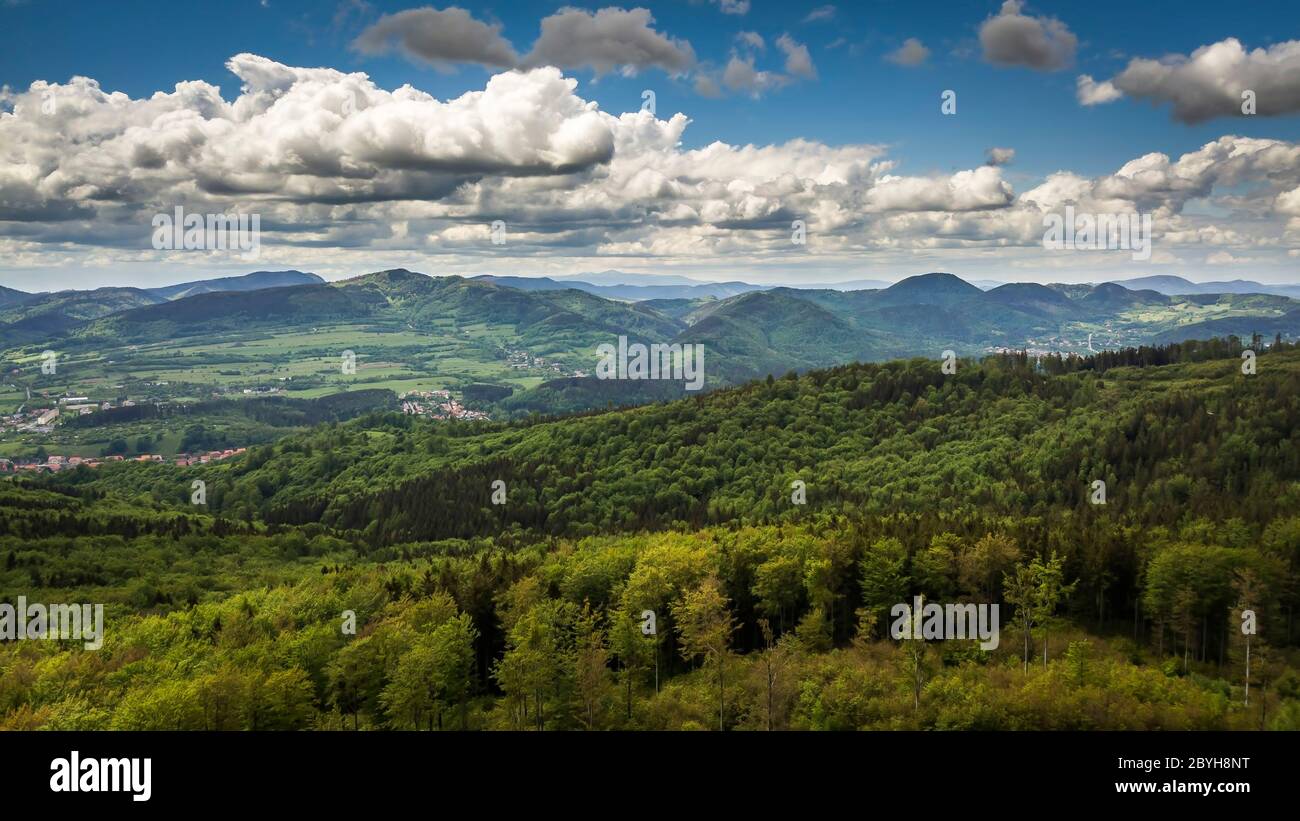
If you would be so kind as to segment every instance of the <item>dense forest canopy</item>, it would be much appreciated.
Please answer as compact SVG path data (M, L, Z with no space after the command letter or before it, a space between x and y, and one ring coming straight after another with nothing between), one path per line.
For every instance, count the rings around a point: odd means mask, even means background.
M1300 586L1300 350L1254 343L1247 374L1240 343L1231 339L1041 361L1015 354L961 362L950 375L933 359L849 365L632 409L505 423L438 423L384 412L320 425L227 462L192 468L132 463L0 483L0 599L105 602L109 621L103 649L89 653L74 642L0 643L0 726L15 728L831 728L1300 728L1300 680L1294 617ZM1002 642L900 640L891 633L891 607L914 598L999 605ZM1257 615L1258 635L1241 633L1244 611ZM205 505L192 504L195 481L205 486Z

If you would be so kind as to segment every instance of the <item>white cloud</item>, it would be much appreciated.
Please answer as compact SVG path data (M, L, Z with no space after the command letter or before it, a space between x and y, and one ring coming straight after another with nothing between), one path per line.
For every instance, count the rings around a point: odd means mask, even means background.
M1248 264L1257 261L1250 257L1238 256L1226 251L1217 251L1208 255L1205 260L1206 264L1215 266Z
M1057 18L1028 16L1021 13L1024 4L1019 0L1005 0L998 15L991 16L980 26L979 35L985 60L995 64L1013 66L1024 66L1040 70L1057 70L1072 64L1077 46L1077 37Z
M159 209L181 203L242 201L338 203L445 197L464 181L484 174L521 175L568 173L607 163L613 152L613 136L608 117L574 94L577 83L553 68L498 74L481 90L444 103L407 85L391 92L377 88L365 74L289 67L256 55L239 54L226 65L243 82L240 96L228 104L213 86L199 81L177 84L175 91L134 100L119 92L105 93L93 79L77 78L65 85L36 84L15 99L15 113L0 116L0 202L10 202L11 219L50 220L52 208L68 219L87 211L111 213L137 205ZM53 94L56 114L44 114L39 106L47 90Z
M984 166L974 170L962 171L947 178L884 177L867 192L866 202L869 210L877 212L886 211L968 211L1006 207L1012 203L1014 195L1010 185L1002 180L1000 170L991 166Z
M1115 87L1133 97L1172 105L1174 118L1192 125L1218 117L1243 116L1243 92L1251 90L1255 94L1256 116L1277 116L1300 112L1300 40L1292 40L1248 52L1236 38L1231 38L1198 48L1190 56L1172 55L1159 60L1135 59L1111 81Z
M1097 83L1092 76L1085 74L1076 77L1076 98L1081 105L1088 106L1109 103L1122 97L1123 93L1114 86L1111 81Z
M1006 165L1012 162L1015 156L1016 152L1014 148L994 147L987 150L987 165L1000 166Z
M563 68L591 67L599 74L620 68L629 73L655 66L671 73L681 73L695 65L695 54L689 42L669 37L653 29L654 18L645 8L624 9L609 7L593 12L568 7L542 20L540 36L522 63L527 66L553 65Z
M924 63L931 52L918 38L907 38L898 49L888 54L885 59L898 65L910 67L918 66Z
M788 34L783 34L774 42L785 57L784 64L785 72L757 68L758 53L766 50L766 42L757 32L741 31L735 35L737 46L720 73L706 67L696 72L694 88L701 96L712 97L720 96L723 87L732 92L746 94L756 99L768 92L783 88L801 79L816 79L817 72L807 47L796 41Z
M797 42L787 34L782 34L776 41L778 48L786 55L785 70L791 75L807 79L816 79L817 73L806 45Z
M501 25L481 22L463 9L454 6L443 10L426 7L385 15L354 39L353 49L373 56L395 50L444 71L464 62L497 68L554 66L567 69L592 68L598 75L616 70L629 74L655 67L676 75L695 66L695 54L689 42L656 32L652 15L646 8L623 9L612 6L593 12L567 7L541 20L540 33L529 54L521 58L501 33Z
M820 6L812 10L803 20L804 23L831 21L836 16L837 10L836 6L827 4Z
M385 15L362 32L353 42L353 48L366 54L378 54L397 49L409 57L426 62L444 70L457 63L472 63L492 67L513 67L518 61L518 57L510 43L501 37L501 24L490 25L476 20L464 9L453 7L442 10L426 7Z
M754 56L742 58L734 54L729 60L722 74L722 84L732 91L746 93L756 97L767 91L783 87L789 83L789 78L778 73L756 70Z
M1292 190L1279 194L1275 202L1274 209L1277 213L1300 217L1300 185Z
M228 101L211 84L195 81L136 100L81 77L64 84L37 83L9 97L14 111L0 115L0 265L6 270L55 264L138 264L159 258L148 245L150 215L180 205L191 211L260 212L266 264L354 271L395 264L428 268L427 254L456 270L541 270L593 255L622 255L691 266L748 265L785 258L791 220L804 218L815 241L799 252L830 266L884 260L1024 262L1041 252L1042 216L1070 204L1093 213L1152 213L1161 260L1195 259L1220 251L1240 260L1284 260L1300 229L1300 144L1227 135L1174 158L1157 151L1135 157L1107 175L1088 176L1063 168L1018 194L1000 166L1015 156L1010 148L990 148L989 164L943 174L903 175L882 145L829 146L809 139L759 146L715 142L690 150L682 147L689 119L680 113L660 119L647 111L609 114L578 94L578 84L554 68L501 72L475 91L444 101L410 87L380 89L365 74L292 67L243 53L228 62L243 87ZM728 85L750 92L789 80L734 57ZM501 249L482 241L486 223L507 219L511 241ZM48 91L56 102L55 114L42 113Z

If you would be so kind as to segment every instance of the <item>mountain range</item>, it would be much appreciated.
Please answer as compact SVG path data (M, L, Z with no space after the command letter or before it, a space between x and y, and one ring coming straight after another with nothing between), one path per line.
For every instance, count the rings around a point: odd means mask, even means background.
M323 279L315 274L293 271L261 271L239 276L195 281L154 288L104 287L91 290L68 290L53 292L28 293L0 286L0 332L36 336L49 331L59 332L68 330L82 322L140 307L183 299L205 293L258 291L270 288L323 283Z
M1145 289L1152 290L1168 295L1193 295L1227 293L1238 294L1269 294L1300 298L1300 285L1289 285L1269 284L1246 280L1216 281L1196 283L1179 276L1167 275L1159 275L1118 281L1115 283L1127 288L1137 290Z
M746 283L601 285L568 280L513 277L432 277L399 268L334 282L301 271L267 272L152 289L110 288L22 296L0 291L0 349L16 360L46 346L74 352L93 350L106 357L122 346L196 345L193 340L226 340L335 326L388 334L437 332L458 346L446 359L501 363L507 350L522 349L558 366L563 374L505 401L507 408L537 410L570 410L668 397L681 386L594 385L595 347L623 336L646 343L704 344L706 385L716 387L789 371L907 357L939 358L947 349L965 357L1005 349L1066 353L1229 335L1300 336L1300 301L1281 295L1233 292L1179 295L1113 283L1094 285L1010 283L985 290L947 272L912 276L884 288L853 290L753 286ZM401 352L406 360L429 359L417 339ZM1181 286L1161 277L1159 282L1129 281L1129 285ZM663 290L684 296L639 298ZM548 400L539 404L536 391L543 388Z
M653 299L695 299L724 298L752 291L761 290L766 287L737 281L713 283L702 283L689 281L645 284L598 284L566 278L526 277L484 275L472 278L478 281L490 282L527 291L567 289L575 289L610 299L637 301ZM665 279L684 280L680 277L670 277Z

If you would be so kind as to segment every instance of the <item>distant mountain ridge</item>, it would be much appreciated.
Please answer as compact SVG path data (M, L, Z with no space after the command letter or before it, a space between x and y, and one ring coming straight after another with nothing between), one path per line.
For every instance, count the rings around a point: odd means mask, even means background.
M763 290L767 287L740 282L630 285L626 284L597 284L568 278L524 277L482 275L471 278L475 280L491 282L527 291L576 289L606 298L628 301L642 301L654 299L679 299L724 298L752 291Z
M30 298L31 294L3 286L0 286L0 309L8 305L19 303Z
M1269 294L1300 298L1300 285L1268 284L1247 280L1216 281L1200 283L1196 283L1179 276L1169 275L1159 275L1112 282L1131 290L1152 290L1167 295L1219 294Z
M246 293L271 288L325 283L322 278L314 274L295 271L259 271L245 275L187 282L174 285L143 289L139 288L105 287L89 290L69 290L54 292L28 293L0 287L0 343L15 344L69 331L84 323L126 311L212 293Z
M777 374L850 363L912 357L938 358L947 349L971 357L1006 348L1036 353L1075 352L1229 334L1300 337L1300 301L1281 295L1234 293L1170 296L1153 289L1133 290L1113 282L1097 285L1009 283L985 291L951 273L935 272L909 277L882 289L846 290L755 286L738 294L638 299L609 296L609 289L693 289L701 286L595 286L568 280L481 276L430 276L405 269L389 269L331 283L301 272L259 272L248 277L169 286L170 301L150 290L120 288L52 294L0 308L0 350L55 341L63 348L97 351L214 334L270 334L325 325L363 326L388 333L434 328L483 329L502 345L529 351L566 352L567 372L592 371L596 346L622 336L639 341L705 345L705 381L709 388ZM623 404L665 397L664 391L588 385L573 375L525 391L509 400L512 407L543 411L549 396L566 410L583 409L583 402ZM485 341L476 354L498 362L503 349ZM298 284L256 287L287 280Z
M145 289L150 293L167 301L210 292L246 291L306 284L323 284L326 280L315 274L292 270L284 271L257 271L245 275L193 281L167 286Z

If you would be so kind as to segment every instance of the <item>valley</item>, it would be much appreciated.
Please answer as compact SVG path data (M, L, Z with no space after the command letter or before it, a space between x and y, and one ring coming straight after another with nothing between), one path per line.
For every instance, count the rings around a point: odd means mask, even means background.
M568 280L434 277L397 268L331 283L298 271L266 272L159 288L7 295L0 312L0 414L15 417L0 426L0 457L34 462L43 453L89 458L117 453L147 433L153 440L146 452L173 458L197 438L235 447L264 443L300 428L257 410L268 399L307 402L352 392L368 397L355 412L406 407L408 412L444 419L502 419L634 405L678 398L693 384L598 379L599 348L622 337L648 345L698 345L708 352L701 385L709 389L815 368L909 357L938 358L946 349L969 358L1021 350L1035 357L1077 355L1212 336L1293 340L1300 332L1300 302L1281 294L1166 294L1109 283L1094 286L1007 284L982 289L950 274L925 274L872 290L760 287L737 282L714 285L594 285ZM706 295L664 298L655 294L699 287ZM162 409L147 418L120 409L135 405ZM593 290L644 297L600 296Z

